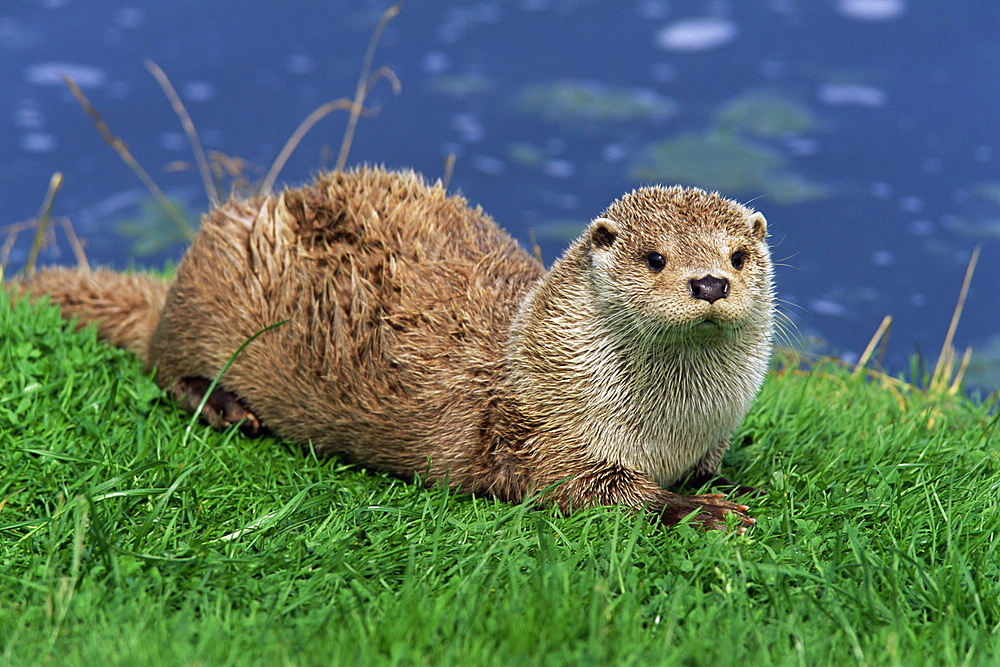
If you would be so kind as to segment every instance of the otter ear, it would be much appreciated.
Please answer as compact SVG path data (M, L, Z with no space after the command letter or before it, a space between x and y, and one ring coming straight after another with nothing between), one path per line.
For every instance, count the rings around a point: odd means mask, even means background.
M620 226L617 222L607 218L597 218L590 224L587 234L591 247L605 249L611 246L617 238L620 232Z
M751 227L753 237L759 241L763 241L767 235L767 223L765 217L759 212L754 212L751 215L749 220Z

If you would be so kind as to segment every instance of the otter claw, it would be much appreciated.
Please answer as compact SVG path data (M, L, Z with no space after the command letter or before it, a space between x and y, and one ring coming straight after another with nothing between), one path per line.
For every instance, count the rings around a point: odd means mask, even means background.
M250 411L238 396L216 385L201 409L201 416L213 427L221 429L236 424L241 432L247 437L257 437L263 433L263 427L254 413ZM189 412L195 412L201 403L211 383L208 379L199 377L183 377L175 380L172 387L175 398L180 405Z
M665 525L675 525L687 517L693 515L691 521L700 525L705 530L726 529L726 515L735 514L741 523L740 532L745 532L746 528L756 523L755 519L747 516L748 506L727 501L722 499L722 494L687 495L671 494L670 498L665 502L660 512L660 520Z

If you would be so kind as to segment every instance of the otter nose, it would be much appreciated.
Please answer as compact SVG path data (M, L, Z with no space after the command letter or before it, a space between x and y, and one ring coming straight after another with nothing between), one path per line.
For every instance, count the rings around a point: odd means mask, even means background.
M693 279L689 282L692 295L695 299L699 299L707 301L711 304L720 299L727 297L729 292L729 284L727 279L723 278L718 278L711 275L698 279Z

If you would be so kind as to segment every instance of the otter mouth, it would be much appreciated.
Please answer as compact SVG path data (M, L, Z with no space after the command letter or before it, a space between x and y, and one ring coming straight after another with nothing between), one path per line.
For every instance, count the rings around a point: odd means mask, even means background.
M728 328L726 323L712 317L707 316L694 322L692 328L693 331L703 333L709 333L721 331L724 329Z
M731 331L734 327L733 323L719 319L707 316L693 322L689 327L690 334L697 338L716 338L720 336L724 336Z

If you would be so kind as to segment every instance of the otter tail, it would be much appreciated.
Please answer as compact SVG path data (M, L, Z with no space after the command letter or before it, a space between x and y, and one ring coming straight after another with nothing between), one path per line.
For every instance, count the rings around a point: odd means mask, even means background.
M64 317L77 319L81 325L96 323L99 337L115 345L133 352L148 364L150 342L159 322L169 286L168 281L141 274L125 274L106 269L87 270L59 268L41 270L31 275L16 279L7 287L13 292L33 298L49 295L52 303L59 306Z

